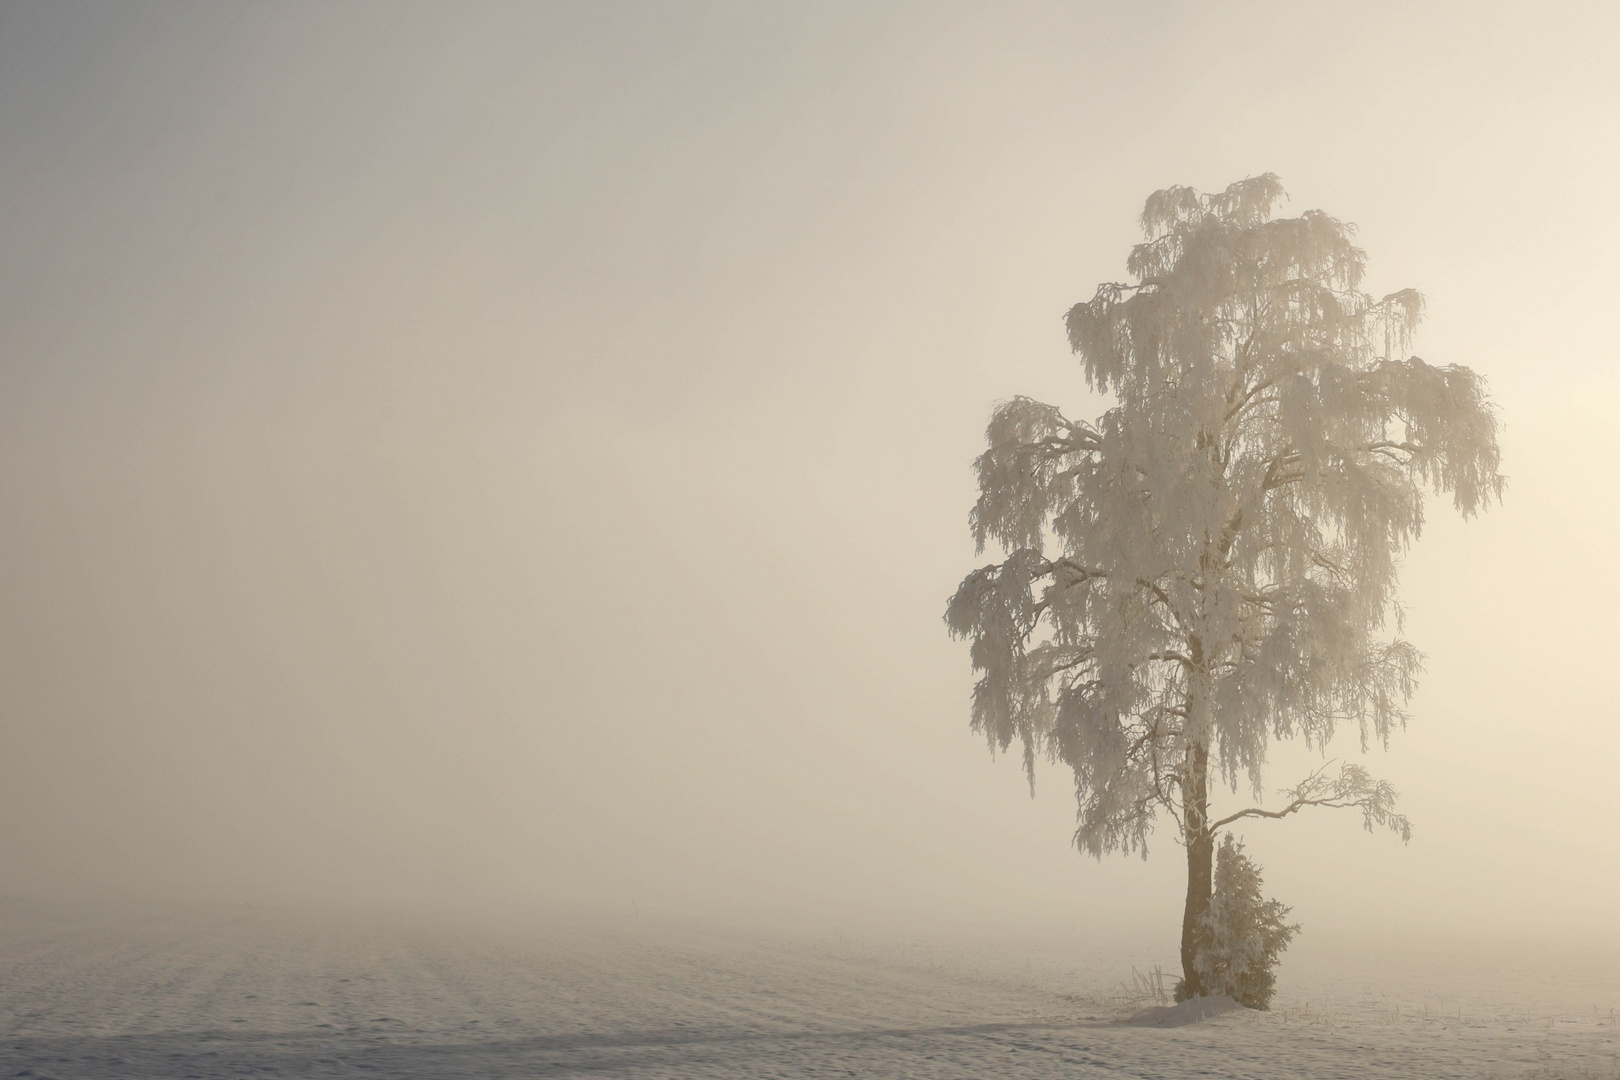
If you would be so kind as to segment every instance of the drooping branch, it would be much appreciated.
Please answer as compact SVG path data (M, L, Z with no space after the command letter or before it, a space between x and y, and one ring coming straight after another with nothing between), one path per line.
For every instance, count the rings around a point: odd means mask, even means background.
M1375 781L1364 767L1351 763L1343 764L1338 777L1329 777L1325 772L1334 763L1330 761L1312 773L1299 784L1283 793L1291 800L1279 810L1250 807L1208 825L1204 832L1211 837L1225 826L1244 818L1283 818L1308 807L1347 808L1358 807L1363 811L1365 828L1371 833L1376 825L1386 826L1408 843L1411 837L1411 825L1408 817L1393 810L1399 795L1387 781Z

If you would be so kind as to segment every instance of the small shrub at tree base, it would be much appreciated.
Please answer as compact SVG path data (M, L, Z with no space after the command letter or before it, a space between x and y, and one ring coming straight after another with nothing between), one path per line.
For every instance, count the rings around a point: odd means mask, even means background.
M1219 848L1210 903L1200 920L1196 936L1196 968L1204 994L1224 994L1252 1009L1268 1009L1275 986L1275 969L1280 956L1301 927L1283 922L1290 908L1273 899L1265 900L1261 891L1263 883L1259 867L1243 853L1243 845L1228 832ZM1176 987L1176 1001L1187 999L1185 980Z

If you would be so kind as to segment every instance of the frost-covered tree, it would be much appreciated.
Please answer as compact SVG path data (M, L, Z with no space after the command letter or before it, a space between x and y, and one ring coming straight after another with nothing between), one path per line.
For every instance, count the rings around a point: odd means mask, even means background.
M1244 854L1243 845L1228 832L1217 852L1211 899L1195 930L1195 966L1203 992L1224 994L1249 1007L1267 1010L1274 991L1276 963L1300 927L1284 922L1290 909L1276 900L1267 900L1262 893L1263 882L1259 868ZM1191 995L1191 987L1185 979L1175 990L1178 1002Z
M1075 844L1085 853L1141 852L1161 812L1174 822L1189 861L1181 959L1189 993L1202 993L1193 937L1211 897L1214 835L1241 817L1284 817L1309 806L1359 807L1367 824L1410 835L1391 788L1356 765L1307 777L1273 810L1257 805L1214 816L1211 786L1247 787L1258 804L1269 741L1297 736L1320 748L1344 722L1357 726L1363 751L1402 724L1422 655L1398 636L1401 612L1394 599L1398 558L1422 526L1427 489L1447 494L1466 518L1502 494L1494 414L1480 376L1464 366L1436 367L1406 353L1423 301L1410 289L1375 298L1359 290L1366 260L1350 226L1318 211L1273 219L1282 185L1269 173L1210 195L1175 186L1151 195L1140 218L1146 237L1128 256L1129 283L1107 283L1067 313L1068 336L1090 386L1115 402L1094 424L1067 418L1058 407L1019 396L995 408L977 469L981 494L969 520L980 550L995 541L1006 559L968 574L948 606L948 628L968 641L977 673L971 721L996 751L1019 742L1032 789L1037 756L1063 762L1074 771L1079 807Z

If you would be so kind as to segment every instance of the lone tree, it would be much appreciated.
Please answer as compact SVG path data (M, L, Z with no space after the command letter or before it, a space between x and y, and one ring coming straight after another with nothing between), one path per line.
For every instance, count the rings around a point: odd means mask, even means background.
M1464 366L1431 366L1406 352L1424 302L1413 289L1375 298L1359 290L1366 260L1350 226L1319 211L1275 220L1282 184L1269 173L1209 195L1178 185L1150 195L1140 220L1146 236L1126 261L1133 283L1106 283L1067 313L1068 338L1091 387L1116 402L1094 424L1068 419L1057 407L1019 396L995 408L977 468L981 493L969 521L980 551L995 540L1006 559L969 573L950 602L945 620L954 636L969 639L976 673L971 725L998 751L1020 741L1032 792L1038 754L1073 768L1078 800L1077 848L1089 854L1142 853L1161 810L1173 819L1189 865L1181 951L1185 996L1206 993L1196 942L1210 901L1216 832L1243 818L1282 818L1310 806L1359 807L1366 822L1411 837L1392 788L1353 763L1305 777L1274 810L1253 805L1212 819L1211 782L1247 786L1258 804L1269 741L1297 736L1320 749L1343 721L1358 724L1362 751L1403 725L1422 654L1398 636L1402 614L1393 597L1399 556L1421 529L1426 489L1448 494L1466 518L1502 495L1495 417L1481 377Z

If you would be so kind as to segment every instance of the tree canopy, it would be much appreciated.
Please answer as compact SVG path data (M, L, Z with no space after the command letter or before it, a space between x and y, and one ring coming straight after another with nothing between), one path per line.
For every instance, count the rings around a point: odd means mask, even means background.
M969 521L980 551L995 543L1005 558L969 573L948 605L947 627L969 642L976 673L971 722L999 752L1019 743L1032 788L1036 758L1045 756L1073 768L1079 805L1076 845L1089 854L1145 851L1158 813L1170 814L1183 841L1207 848L1215 829L1241 816L1280 816L1313 805L1357 806L1374 825L1410 835L1390 789L1356 765L1306 778L1278 811L1251 807L1217 823L1208 819L1206 775L1260 795L1269 740L1300 737L1319 747L1350 723L1365 750L1403 724L1422 655L1403 638L1395 590L1399 557L1421 530L1428 492L1444 494L1466 518L1502 495L1495 415L1481 377L1465 366L1435 366L1407 353L1424 301L1410 288L1376 298L1360 290L1367 261L1351 226L1319 211L1273 218L1284 188L1270 173L1209 194L1174 186L1151 195L1140 217L1145 239L1128 255L1128 282L1107 282L1066 314L1068 339L1090 387L1114 401L1095 423L1070 418L1057 406L1018 396L995 408L977 466L980 494Z

